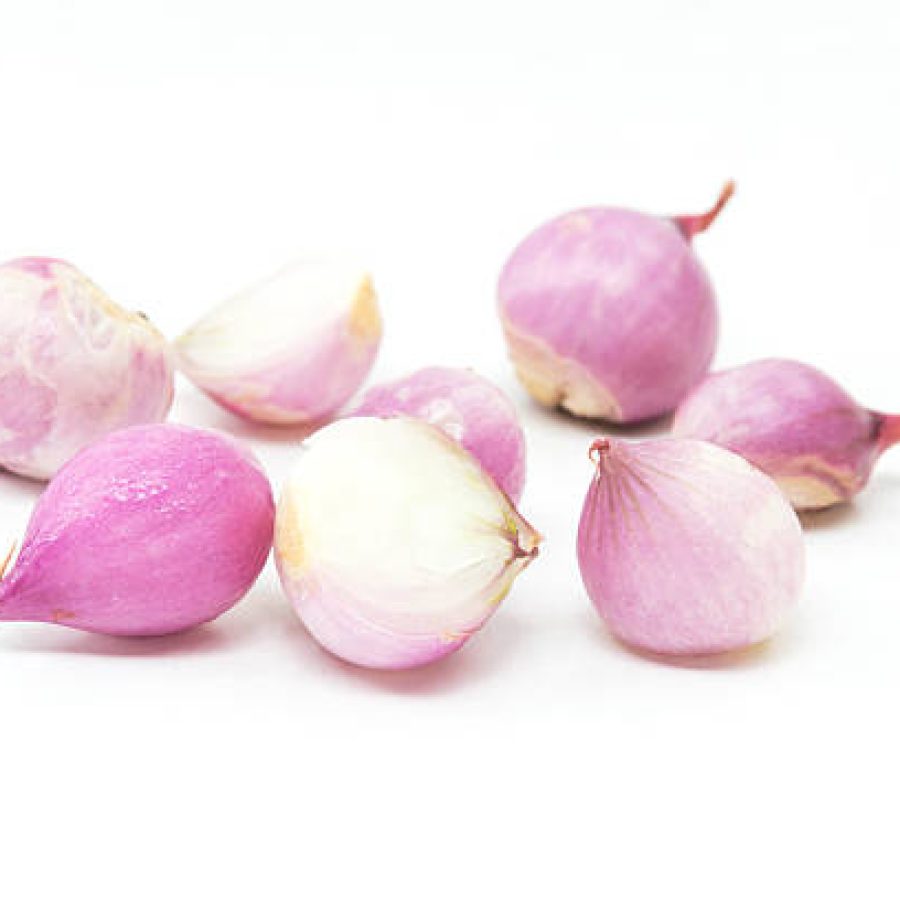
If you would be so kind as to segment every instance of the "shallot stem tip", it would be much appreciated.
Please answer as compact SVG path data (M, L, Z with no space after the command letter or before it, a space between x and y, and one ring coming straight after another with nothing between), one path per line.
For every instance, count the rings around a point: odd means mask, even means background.
M734 180L728 180L723 187L714 205L704 213L696 215L674 217L675 222L682 232L687 240L691 240L694 236L707 230L716 219L734 194L736 187Z
M594 465L598 465L610 449L610 441L606 438L598 438L592 443L588 453L589 458Z

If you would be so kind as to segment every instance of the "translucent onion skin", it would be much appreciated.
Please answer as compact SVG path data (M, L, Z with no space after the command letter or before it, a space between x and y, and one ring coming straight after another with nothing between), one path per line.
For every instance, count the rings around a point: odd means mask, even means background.
M439 429L417 419L354 417L328 425L308 440L277 505L275 555L284 590L309 632L327 650L346 661L371 669L406 669L437 661L461 647L491 616L523 568L536 556L539 536L473 458Z
M733 185L729 182L715 206L703 215L668 219L624 209L597 207L576 210L549 221L531 234L515 249L500 276L498 290L499 312L512 362L523 385L537 401L551 407L559 406L576 416L628 423L657 417L672 411L685 394L704 376L713 358L718 336L717 304L712 284L691 246L691 238L708 227L731 196Z
M173 359L166 340L142 315L121 309L75 267L64 261L46 258L22 258L0 265L0 466L24 476L47 480L82 447L110 432L131 425L161 421L166 417L173 399Z
M703 441L668 439L634 442L600 439L591 447L596 469L585 500L578 533L578 558L582 577L591 600L611 631L623 642L646 651L663 654L711 654L742 648L769 638L798 601L804 579L804 548L798 518L771 479L732 452Z
M765 359L710 375L686 398L677 411L672 426L674 435L711 441L737 453L773 477L797 510L820 509L851 500L867 483L877 460L886 449L900 440L900 417L866 410L826 374L807 364L787 359Z
M268 480L251 453L230 439L215 433L177 425L161 424L129 428L112 434L79 453L55 477L37 503L18 558L11 572L0 583L0 620L46 622L109 635L150 636L179 632L215 618L236 604L253 585L268 556L273 536L274 504Z
M245 419L272 425L320 424L333 416L361 386L376 358L382 335L382 321L371 278L365 271L341 260L316 257L298 260L214 308L174 343L178 365L187 377L222 406Z
M370 388L352 414L366 416L384 416L405 415L422 419L440 428L473 455L515 504L520 500L526 477L526 441L514 406L505 394L491 382L471 370L445 367L430 367L419 370L404 378Z

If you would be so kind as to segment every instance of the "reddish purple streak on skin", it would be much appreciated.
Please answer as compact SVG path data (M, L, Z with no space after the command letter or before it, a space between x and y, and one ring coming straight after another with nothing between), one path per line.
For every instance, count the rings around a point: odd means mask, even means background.
M899 418L863 408L839 385L818 369L792 359L764 359L710 375L681 404L672 423L674 435L709 440L741 455L776 479L797 509L821 508L852 499L866 484L880 455L900 439Z
M583 581L594 606L614 634L624 642L651 652L670 654L708 654L743 648L769 637L798 600L803 583L804 552L798 519L771 480L733 453L705 442L673 439L633 442L605 439L594 443L590 454L596 468L589 485L579 525L578 559Z
M115 635L146 636L172 633L209 621L232 607L253 585L268 556L273 536L274 504L268 479L251 453L228 437L184 426L159 424L130 428L114 433L78 454L57 474L36 505L17 561L0 583L0 620L54 622L78 629Z
M572 211L541 226L517 247L501 273L498 291L500 315L520 381L544 405L560 406L579 416L631 423L669 413L708 370L717 344L718 314L713 286L690 244L690 238L709 227L735 190L730 181L714 207L705 214L667 219L623 209L595 207Z
M53 275L54 267L68 265L63 261L58 259L47 257L25 257L10 261L7 265L9 266L39 277L50 279Z
M526 441L514 407L504 393L492 383L470 370L445 367L430 367L419 370L404 378L370 388L350 415L387 417L397 415L407 415L422 419L440 428L474 456L499 487L516 503L520 499L526 476Z

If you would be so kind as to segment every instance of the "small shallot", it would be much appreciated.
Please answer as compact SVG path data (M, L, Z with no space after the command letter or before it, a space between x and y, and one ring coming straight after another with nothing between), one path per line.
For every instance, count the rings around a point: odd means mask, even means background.
M575 210L551 220L529 235L515 250L501 273L498 290L499 311L512 362L524 387L541 404L560 407L577 416L628 423L668 414L708 370L717 344L718 314L713 286L691 245L692 238L709 227L731 195L734 186L728 183L714 207L703 215L663 218L626 209L598 207Z
M274 504L268 480L252 455L232 440L215 433L177 425L159 424L133 427L112 434L79 453L59 472L36 503L19 556L10 572L0 582L0 620L54 623L85 631L124 636L154 636L180 631L213 619L232 607L253 585L268 556L273 534Z
M536 554L539 536L517 512L507 497L469 454L437 428L415 418L345 418L318 431L306 443L279 500L276 521L275 556L285 591L312 637L335 655L361 666L386 669L410 668L435 661L461 647L491 616L517 576Z
M142 314L121 309L75 267L58 259L23 257L0 266L0 466L31 478L48 479L82 447L110 432L131 425L161 421L165 418L173 400L173 362L167 342Z
M177 340L175 347L179 368L199 387L226 408L243 417L264 423L280 425L319 423L331 417L360 387L375 360L383 328L371 277L363 270L336 258L317 257L299 260L217 306Z
M804 550L799 520L772 480L739 456L705 441L670 439L633 442L600 438L590 449L595 468L583 509L578 536L578 560L588 595L612 632L623 642L648 651L665 654L707 654L739 649L772 636L799 598L804 576Z
M511 499L517 504L523 490L526 472L526 442L515 408L505 394L492 383L471 370L445 367L430 367L419 370L400 380L375 386L366 392L354 415L383 417L401 415L417 417L437 426L471 453Z
M708 440L736 452L773 477L797 510L821 509L852 499L866 484L881 453L900 440L900 416L878 413L859 405L842 387L817 368L789 359L765 359L710 375L688 396L677 411L672 424L674 435Z

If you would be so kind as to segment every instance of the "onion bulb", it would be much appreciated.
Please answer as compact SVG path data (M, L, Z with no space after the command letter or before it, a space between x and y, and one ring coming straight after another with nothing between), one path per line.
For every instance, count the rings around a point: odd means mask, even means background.
M215 618L239 601L254 583L267 558L272 542L274 504L268 480L253 456L234 441L215 433L177 425L155 424L119 430L82 451L60 470L36 504L16 564L0 583L0 620L52 623L86 631L125 636L151 636L175 633Z
M799 599L804 573L804 550L799 520L773 481L737 455L704 441L665 439L634 442L600 439L590 449L595 468L584 505L578 533L578 560L588 595L611 631L626 644L661 654L707 654L737 649L760 642L773 634Z
M31 478L48 479L81 448L114 430L131 425L161 421L166 417L173 399L173 364L167 342L142 314L122 310L74 266L57 259L23 257L0 266L0 466Z
M821 509L852 499L867 483L877 460L885 450L900 440L900 416L882 414L860 406L841 386L813 366L787 359L765 359L710 375L681 403L672 422L674 435L708 440L736 452L773 477L797 510Z
M339 259L309 258L292 263L267 279L235 295L208 313L175 342L178 367L200 388L227 409L250 420L278 425L319 423L333 415L359 388L374 362L381 339L382 327L376 296L368 273Z
M438 428L413 418L348 418L322 428L306 442L277 506L275 556L285 592L308 630L320 644L344 660L371 668L402 669L436 661L462 646L491 616L521 570L536 556L539 537L474 459Z
M499 312L512 361L523 387L541 404L560 407L577 416L629 423L668 414L708 370L717 344L718 312L712 284L691 246L691 239L710 225L730 197L734 186L729 182L714 207L700 216L662 218L626 209L599 207L579 209L555 218L531 233L515 250L500 275L498 290Z

